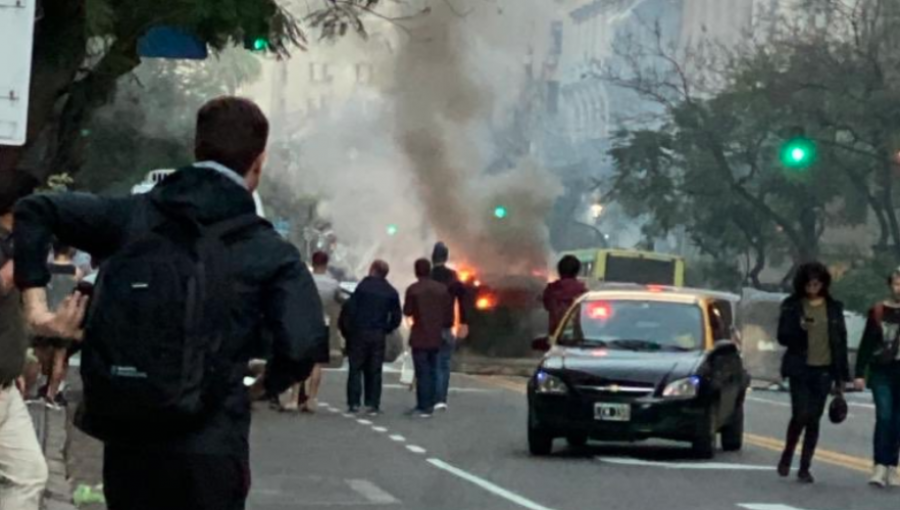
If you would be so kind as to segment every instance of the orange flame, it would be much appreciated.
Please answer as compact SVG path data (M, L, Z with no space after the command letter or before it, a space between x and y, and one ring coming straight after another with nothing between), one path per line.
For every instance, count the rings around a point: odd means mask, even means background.
M494 308L496 305L496 298L491 295L483 295L477 299L476 304L476 308L479 310L488 310Z

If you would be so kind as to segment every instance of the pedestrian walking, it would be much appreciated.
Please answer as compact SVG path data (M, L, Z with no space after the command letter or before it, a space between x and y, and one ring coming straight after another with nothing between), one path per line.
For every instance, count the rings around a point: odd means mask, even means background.
M339 300L340 287L338 281L329 274L329 265L330 259L327 253L318 250L312 257L313 278L323 306L325 327L322 333L323 339L319 343L319 348L314 357L315 365L307 381L296 384L292 389L292 395L288 410L297 410L307 413L315 413L318 407L317 397L322 380L324 367L330 363L331 353L330 349L331 345L336 344L337 328L337 321L341 307ZM300 401L301 397L305 397L304 402Z
M27 321L39 332L57 318L46 309L47 248L53 236L102 260L81 352L84 400L77 414L79 428L104 442L104 490L109 510L243 510L250 485L249 451L250 399L281 394L295 381L307 378L321 337L323 313L314 282L297 249L281 238L270 225L257 216L252 194L262 179L269 124L259 107L246 99L223 97L209 102L198 112L194 145L196 163L173 173L147 194L118 198L104 198L82 193L45 194L28 197L16 205L16 283L23 292ZM242 380L251 354L259 349L264 331L271 337L273 355L264 374L248 391Z
M20 296L14 284L14 245L12 235L14 228L12 206L20 197L30 193L35 183L22 172L0 172L0 481L0 510L39 510L40 499L48 478L48 469L29 413L23 401L20 389L24 389L22 379L29 342L20 305Z
M788 426L785 447L778 466L779 476L789 476L795 450L802 434L803 442L798 480L804 483L814 483L811 466L819 437L821 420L830 392L842 393L844 383L850 381L846 329L842 304L831 297L829 292L831 277L826 267L822 263L812 262L799 266L793 282L794 292L781 305L778 329L778 342L787 348L783 358L781 372L790 385L792 415Z
M415 262L414 270L417 281L407 289L404 302L404 314L412 319L412 325L409 342L412 352L416 382L416 406L412 414L425 419L431 417L437 403L438 359L442 346L447 322L453 320L453 301L445 285L434 281L430 276L432 269L431 263L426 259L420 259Z
M65 397L60 391L68 369L68 351L72 343L69 339L41 337L37 337L34 342L36 353L44 370L45 384L38 392L40 397L50 406L57 407L66 405ZM83 275L74 263L75 249L62 243L57 240L52 243L53 260L48 266L50 280L47 285L48 306L52 310L57 309L65 299L72 295Z
M870 484L877 487L900 486L900 474L897 469L900 458L900 268L896 268L887 278L891 297L871 307L859 348L855 370L855 387L862 392L868 385L872 392L876 410L875 426L873 440L875 465Z
M464 340L468 335L468 307L466 298L467 294L466 287L460 280L457 272L447 266L449 259L449 248L442 242L437 242L434 247L432 255L433 266L431 275L433 280L444 285L451 296L458 316L458 326L455 335L453 329L456 321L455 317L451 318L444 329L442 344L438 357L436 402L435 409L446 411L448 407L448 398L451 374L452 357L456 349L458 340Z
M557 269L559 276L558 280L547 285L543 294L543 304L549 315L549 329L548 334L552 336L556 331L563 318L576 299L587 292L585 284L578 279L581 269L581 263L575 256L567 255L560 259L557 265Z
M398 329L402 321L402 314L398 292L387 280L390 266L384 261L376 260L371 266L368 276L361 281L351 297L343 306L339 320L341 332L346 339L349 369L347 384L347 405L350 413L358 413L362 402L364 385L364 401L367 415L376 416L381 412L382 375L387 335Z

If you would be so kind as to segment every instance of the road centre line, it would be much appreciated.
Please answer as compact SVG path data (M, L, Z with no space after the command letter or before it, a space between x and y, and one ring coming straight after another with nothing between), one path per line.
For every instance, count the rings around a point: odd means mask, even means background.
M864 458L819 448L816 452L816 460L832 465L854 471L867 473L871 472L872 462ZM748 433L744 433L744 442L757 447L781 453L785 446L783 441L774 438ZM519 383L502 378L483 376L468 376L485 384L490 384L521 394L526 394L525 382Z
M517 505L532 510L553 510L501 487L477 476L455 467L447 463L435 458L431 458L426 461L439 469L443 470L475 485L491 493Z
M423 448L415 445L414 445L407 445L406 447L410 452L418 454L424 454L428 452Z
M666 462L652 461L623 457L595 457L599 462L629 466L656 467L667 469L703 470L762 471L772 471L774 467L767 465L758 465L712 462Z
M388 429L384 427L375 426L371 428L376 432L379 433L385 433L389 430Z
M401 435L389 435L390 439L396 442L405 442L406 440L407 439L403 436Z

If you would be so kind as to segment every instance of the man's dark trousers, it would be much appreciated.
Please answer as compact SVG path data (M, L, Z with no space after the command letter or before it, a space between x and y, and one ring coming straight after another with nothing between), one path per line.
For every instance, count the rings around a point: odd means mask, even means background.
M439 350L435 350L413 349L413 358L416 380L417 404L416 409L421 412L428 413L432 412L436 403L437 393L437 378Z
M354 336L348 343L349 371L347 385L347 397L348 407L359 407L363 391L363 382L365 387L365 407L373 409L380 409L382 386L382 375L386 344L386 335L382 332L363 332Z
M139 451L108 446L104 450L104 490L109 510L244 510L250 484L249 462L239 456L223 455L182 454L163 451Z

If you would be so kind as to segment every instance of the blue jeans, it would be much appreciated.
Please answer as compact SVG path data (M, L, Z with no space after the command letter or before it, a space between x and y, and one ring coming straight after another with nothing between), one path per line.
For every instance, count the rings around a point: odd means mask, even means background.
M437 380L436 403L446 404L448 400L451 372L451 366L452 356L456 347L456 340L451 330L445 330L442 336L442 345L438 354L437 369Z
M874 437L874 460L877 465L896 467L900 458L900 363L896 362L890 365L881 367L872 367L869 380L876 408L876 423Z
M429 350L413 349L412 353L416 380L417 411L428 413L432 412L435 405L438 361L439 350Z

